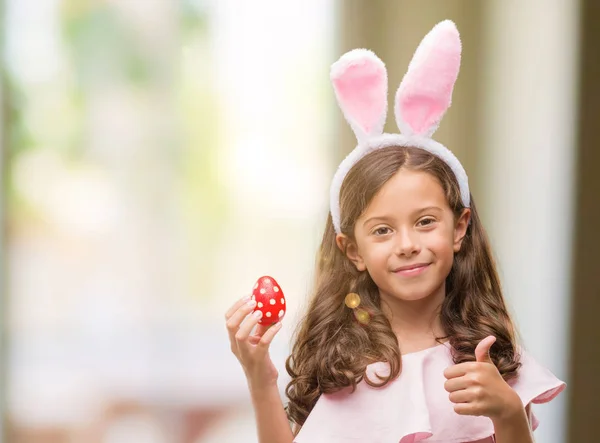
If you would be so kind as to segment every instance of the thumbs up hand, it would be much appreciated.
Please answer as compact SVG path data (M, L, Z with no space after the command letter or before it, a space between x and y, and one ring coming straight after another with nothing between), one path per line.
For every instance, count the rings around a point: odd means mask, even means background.
M497 338L491 335L479 342L475 350L476 361L462 363L448 367L444 372L446 379L444 387L449 394L450 401L454 403L454 411L461 415L486 416L494 420L501 420L511 416L523 410L523 405L519 396L505 381L490 358L489 351Z
M475 350L476 362L483 362L493 364L492 360L490 356L489 352L492 346L496 342L496 337L492 336L488 336L480 342L477 346Z

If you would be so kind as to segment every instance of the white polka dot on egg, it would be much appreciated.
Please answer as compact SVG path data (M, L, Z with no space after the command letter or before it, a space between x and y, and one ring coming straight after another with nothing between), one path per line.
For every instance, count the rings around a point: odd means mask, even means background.
M285 304L285 299L283 298L281 298L281 304Z
M267 312L266 315L266 317L271 317L271 312Z
M275 299L271 299L270 302L271 305L275 305L276 302Z
M282 317L284 314L284 310L280 310L278 315L280 316L278 317Z
M257 308L262 308L263 307L263 303L262 302L258 302L257 306L259 307Z
M260 291L261 294L265 294L266 292L267 291L263 288L261 288Z
M274 287L274 292L279 292L279 287L275 286Z

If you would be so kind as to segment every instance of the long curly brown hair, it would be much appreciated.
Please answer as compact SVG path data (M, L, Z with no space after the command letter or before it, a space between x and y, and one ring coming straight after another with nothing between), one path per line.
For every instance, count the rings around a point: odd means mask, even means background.
M315 280L307 311L296 329L291 355L286 359L286 368L291 378L286 390L289 401L286 406L287 416L297 430L302 426L321 394L335 392L347 387L354 389L363 380L370 385L380 387L399 376L401 369L401 355L397 338L382 310L378 289L367 272L359 272L336 244L336 236L330 215L328 215L324 234L317 257ZM447 336L435 338L439 342L447 338L453 349L453 359L456 364L475 360L474 350L479 342L490 334L497 338L490 351L491 358L506 381L516 377L520 366L516 337L516 330L507 309L487 237L478 215L474 201L471 195L471 220L459 252L455 253L452 268L446 279L446 294L439 313L442 327ZM402 147L387 147L370 153L357 162L347 175L340 190L341 232L354 240L354 224L382 186L400 170L424 171L439 180L456 221L464 210L456 177L446 163L422 149ZM344 300L349 291L360 294L361 306L371 314L367 325L354 320L353 312L345 306ZM376 382L364 376L367 365L377 361L387 362L390 366L390 374Z

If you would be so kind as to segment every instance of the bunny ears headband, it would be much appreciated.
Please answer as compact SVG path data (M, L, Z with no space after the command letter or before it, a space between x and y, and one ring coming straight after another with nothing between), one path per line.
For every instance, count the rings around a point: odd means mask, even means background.
M437 24L422 40L396 93L394 107L396 121L401 134L383 133L387 110L387 73L384 63L371 51L364 49L356 49L346 53L332 65L330 75L337 100L358 141L357 147L341 162L333 178L330 190L330 209L336 233L341 233L340 222L339 194L343 180L354 164L371 151L390 146L403 146L423 149L442 159L453 171L458 181L463 205L469 208L470 198L467 175L461 164L451 151L431 138L446 111L450 107L453 88L458 74L461 56L461 44L458 31L453 21L447 20Z

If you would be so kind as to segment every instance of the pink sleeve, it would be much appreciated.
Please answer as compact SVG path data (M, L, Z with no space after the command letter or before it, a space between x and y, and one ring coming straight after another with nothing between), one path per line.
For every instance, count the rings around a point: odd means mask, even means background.
M536 404L547 403L553 399L566 388L566 383L558 378L548 369L541 365L523 349L521 349L521 361L522 365L519 371L519 376L517 380L511 383L511 385L523 402L524 407L531 403ZM539 425L539 421L532 410L532 429L535 430Z

